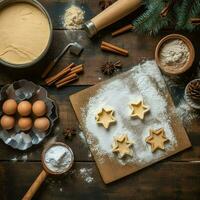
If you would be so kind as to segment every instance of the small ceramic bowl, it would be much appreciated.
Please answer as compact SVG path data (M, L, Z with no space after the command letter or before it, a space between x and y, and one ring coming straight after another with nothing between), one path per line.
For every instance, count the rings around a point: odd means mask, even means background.
M170 34L160 40L156 48L155 53L155 59L157 64L163 72L169 75L178 75L183 73L187 71L192 65L194 61L195 55L195 51L193 45L189 39L182 35L178 34ZM160 59L160 52L163 46L168 42L172 40L177 40L175 39L181 40L187 45L189 52L189 57L187 62L181 66L177 67L171 66L167 66L167 67L163 65Z

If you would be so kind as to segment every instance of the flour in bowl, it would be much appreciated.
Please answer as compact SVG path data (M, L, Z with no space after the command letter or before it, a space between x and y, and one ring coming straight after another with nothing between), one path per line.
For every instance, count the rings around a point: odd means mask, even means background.
M62 173L66 171L69 167L71 164L73 160L72 155L69 149L63 146L59 145L57 145L50 147L45 154L45 159L44 161L46 166L50 171L58 173Z

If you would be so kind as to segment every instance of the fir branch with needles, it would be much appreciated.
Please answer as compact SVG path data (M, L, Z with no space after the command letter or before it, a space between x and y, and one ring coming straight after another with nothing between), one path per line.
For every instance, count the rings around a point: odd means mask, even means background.
M197 20L200 16L200 0L144 0L145 11L139 17L135 19L132 23L135 27L137 32L147 33L151 35L154 35L160 32L160 30L164 29L165 28L173 28L177 30L181 30L192 31L198 29L199 29L200 25Z

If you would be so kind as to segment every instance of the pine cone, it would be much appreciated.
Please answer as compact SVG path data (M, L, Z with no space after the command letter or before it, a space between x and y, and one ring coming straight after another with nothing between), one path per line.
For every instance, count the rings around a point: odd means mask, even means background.
M196 103L200 104L200 80L198 80L190 82L187 88L187 95Z

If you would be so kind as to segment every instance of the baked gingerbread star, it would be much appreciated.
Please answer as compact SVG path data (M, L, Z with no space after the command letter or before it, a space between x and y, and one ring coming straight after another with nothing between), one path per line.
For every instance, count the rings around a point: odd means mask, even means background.
M165 133L165 132L163 128L161 128L157 130L150 130L150 134L145 140L147 143L151 145L151 148L152 152L156 151L158 149L165 150L165 142L170 141L166 138Z
M135 103L131 103L130 106L130 107L132 111L131 113L131 117L138 118L142 120L144 119L144 115L150 110L148 106L144 105L143 101L142 100L140 101Z
M100 112L97 114L95 118L97 123L100 124L101 124L105 127L104 128L108 129L111 123L115 123L116 121L115 117L114 116L114 111L112 109L108 109L102 108Z
M114 141L112 145L112 151L113 153L117 153L119 158L123 158L124 156L128 155L132 157L133 155L133 151L131 147L132 147L133 143L130 139L129 141L127 134L123 134L114 138Z

